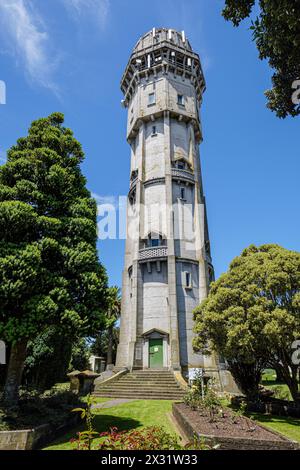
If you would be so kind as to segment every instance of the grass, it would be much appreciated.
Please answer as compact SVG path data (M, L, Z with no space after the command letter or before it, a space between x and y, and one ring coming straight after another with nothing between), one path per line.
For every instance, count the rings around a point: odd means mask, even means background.
M258 413L251 413L251 417L260 424L272 430L280 433L292 440L300 442L300 420L296 418L266 415Z
M266 415L259 413L252 413L251 416L259 423L263 425L272 430L276 431L293 440L300 442L300 420L295 418L280 416L276 416ZM277 381L276 380L276 372L272 369L266 369L263 374L261 384L265 387L274 391L274 397L279 399L288 400L292 400L290 392L286 384L283 384Z
M272 369L266 369L263 374L261 384L265 387L269 389L274 391L274 397L279 399L286 400L292 400L292 398L289 390L286 384L283 384L277 381L276 380L276 374L274 370Z
M165 400L137 400L130 402L121 404L113 407L100 409L94 408L95 419L94 424L97 432L107 431L112 427L116 427L120 430L128 430L145 427L154 426L164 427L167 432L173 434L177 431L168 417L171 412L173 402ZM251 416L256 422L293 440L300 442L300 420L295 418L265 415L260 413L252 413ZM286 385L276 382L276 374L271 368L264 372L262 379L262 384L267 388L274 389L276 398L286 399L290 399L289 391ZM44 450L70 450L74 447L69 442L71 438L75 436L78 431L83 429L85 426L79 426L55 441ZM97 398L94 403L102 403L112 399L109 398ZM229 406L225 399L222 406Z
M168 432L172 434L177 433L167 414L171 413L173 400L138 400L130 402L121 404L113 407L100 409L94 408L95 419L94 420L94 425L97 432L107 431L112 427L116 427L120 430L128 430L145 427L154 426L162 427ZM74 447L69 441L82 427L79 426L55 441L43 450L70 450ZM96 399L98 403L106 401L111 399L106 398ZM97 439L93 442L97 443Z
M167 432L174 434L176 430L167 415L171 412L173 402L165 400L138 400L121 404L113 407L100 409L94 409L95 418L94 423L96 430L99 432L107 431L111 427L116 427L121 430L128 430L151 426L155 426L164 427ZM258 413L252 413L251 416L256 422L293 440L300 442L300 420L288 417L279 417L266 415ZM69 442L71 438L75 436L77 431L83 429L83 426L79 426L66 434L49 445L43 450L70 450L74 447ZM110 398L97 398L94 403L102 403L111 400Z

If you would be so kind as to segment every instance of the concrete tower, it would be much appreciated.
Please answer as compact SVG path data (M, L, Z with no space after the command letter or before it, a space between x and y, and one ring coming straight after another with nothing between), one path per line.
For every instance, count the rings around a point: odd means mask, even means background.
M185 33L169 29L154 29L139 40L132 53L121 82L121 88L124 94L123 104L128 110L127 140L131 148L130 188L128 198L126 255L123 278L120 340L117 353L116 370L139 368L166 368L179 371L186 375L189 368L201 367L212 373L217 373L215 360L193 352L192 344L193 332L193 310L207 296L209 284L214 276L210 249L200 165L199 144L203 141L199 111L205 86L205 82L199 56L193 51Z

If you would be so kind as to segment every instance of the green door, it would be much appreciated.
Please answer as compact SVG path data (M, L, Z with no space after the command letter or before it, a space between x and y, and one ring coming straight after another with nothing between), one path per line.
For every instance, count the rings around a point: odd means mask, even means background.
M162 368L163 366L163 339L149 339L149 367L152 368Z

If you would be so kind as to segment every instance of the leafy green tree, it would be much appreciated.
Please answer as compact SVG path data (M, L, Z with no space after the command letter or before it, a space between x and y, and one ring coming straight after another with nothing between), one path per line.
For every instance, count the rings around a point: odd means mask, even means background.
M107 286L106 272L99 262L96 249L96 204L86 187L86 182L79 167L85 157L80 144L74 137L72 131L63 126L64 116L58 112L33 122L26 137L20 139L7 153L7 163L0 167L0 337L12 346L3 398L8 405L17 404L18 388L21 381L28 341L50 326L57 325L62 332L71 336L79 333L83 336L100 329L103 319L103 312L106 308L105 297Z
M35 339L28 342L27 349L27 355L24 367L23 382L26 386L40 390L50 389L55 383L67 381L66 375L72 354L72 343L74 339L61 334L59 326L52 325L44 329L38 334Z
M108 307L106 315L106 324L108 341L107 348L107 366L113 364L113 353L114 333L114 329L116 322L119 318L121 313L121 299L120 290L117 286L113 286L108 289L108 297L107 301L108 303Z
M85 338L74 336L71 337L61 333L58 325L52 325L38 334L36 338L28 343L27 354L23 376L23 382L26 386L41 390L47 390L57 383L68 381L67 373L76 370L85 370L90 368L89 359L90 354L89 347Z
M250 397L257 395L261 371L267 364L279 371L287 384L295 401L300 401L298 373L298 366L293 363L293 341L300 336L300 253L287 250L277 245L270 244L257 247L253 245L243 251L241 255L233 260L227 273L223 274L216 282L212 283L209 295L194 312L196 324L195 329L197 335L194 342L194 347L198 350L207 350L209 343L214 350L227 359L230 371L244 393Z
M300 61L299 57L300 43L300 0L260 0L256 2L255 0L225 0L225 7L223 11L223 15L226 20L231 20L234 26L239 26L242 20L250 16L256 5L259 9L259 13L256 19L252 23L251 29L253 33L253 39L256 43L260 59L267 59L271 68L275 70L272 79L273 88L265 92L268 102L268 108L275 112L279 118L284 118L289 115L296 116L300 114L300 104L299 100L300 96L292 87L294 82L300 79ZM296 96L295 100L292 99L294 92Z
M71 355L71 359L69 365L69 371L78 370L83 371L91 368L89 361L90 353L89 345L86 338L80 338L72 342Z
M105 357L107 363L107 354L109 341L109 333L107 329L103 329L103 330L99 332L93 341L90 348L91 353L97 356ZM119 327L116 323L113 327L112 336L112 363L115 363L117 348L119 340Z

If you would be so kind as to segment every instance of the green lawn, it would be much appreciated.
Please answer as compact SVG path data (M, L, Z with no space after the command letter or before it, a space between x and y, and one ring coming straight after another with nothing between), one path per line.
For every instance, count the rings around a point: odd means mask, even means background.
M137 400L130 402L121 404L113 407L101 409L94 408L95 419L94 424L97 432L107 431L112 427L116 427L120 430L129 430L142 427L155 426L164 427L166 431L172 434L177 432L168 416L171 412L172 408L172 401L162 400ZM293 440L300 442L300 420L287 417L277 417L265 415L257 413L252 413L251 416L259 423L271 429L280 433ZM78 426L54 442L43 450L70 450L75 446L69 443L71 438L75 436L77 431L82 430L84 426ZM97 398L94 404L105 402L112 399L108 398Z
M283 434L289 438L300 442L300 420L295 418L285 417L276 417L257 413L253 413L251 416L258 422L271 429L275 431L279 432ZM266 369L263 374L261 383L265 387L270 389L274 391L274 397L285 400L292 400L290 392L287 385L281 383L276 381L276 372L272 369Z
M252 413L251 416L259 423L272 430L276 431L293 440L300 442L300 420L295 418L287 417L280 417L265 415L258 413Z
M169 433L174 434L176 431L168 416L171 411L173 401L165 400L139 400L125 403L114 407L99 409L94 409L95 418L94 423L96 431L99 432L107 431L112 427L116 427L121 430L130 430L135 428L153 426L163 427ZM69 442L71 438L75 436L76 432L82 428L78 427L57 440L43 450L71 450L74 446ZM97 403L109 400L104 398L102 399L97 399Z
M292 398L289 390L286 384L282 384L282 383L276 381L276 374L274 370L272 369L266 369L263 374L261 384L265 387L274 391L274 397L277 398L285 400L292 400Z

